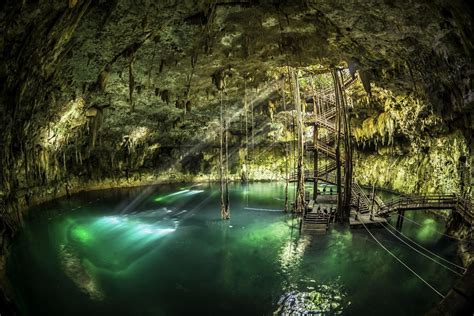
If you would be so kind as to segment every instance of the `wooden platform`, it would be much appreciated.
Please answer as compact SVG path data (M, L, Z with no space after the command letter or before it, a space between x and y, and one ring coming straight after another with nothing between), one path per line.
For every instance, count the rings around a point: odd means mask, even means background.
M328 230L331 217L331 213L330 209L334 204L316 204L314 200L309 200L306 209L306 211L303 218L301 218L300 227L301 231L314 234L326 234Z
M302 220L302 231L315 234L326 234L328 230L329 225L330 215L322 212L312 212L306 214Z
M383 217L373 216L373 220L370 219L370 213L362 214L359 213L357 219L355 218L356 212L352 210L349 219L350 227L353 228L364 228L363 224L365 224L365 226L370 227L379 226L384 223L387 223L387 219Z
M317 203L320 204L329 203L336 204L337 202L337 194L331 194L333 195L327 194L319 194L317 197Z

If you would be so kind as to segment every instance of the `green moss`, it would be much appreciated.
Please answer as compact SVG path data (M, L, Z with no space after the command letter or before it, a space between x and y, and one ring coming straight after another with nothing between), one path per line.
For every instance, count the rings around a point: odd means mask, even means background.
M416 148L407 148L407 153L402 155L388 155L359 153L359 159L356 159L355 174L356 178L362 183L370 185L375 182L377 185L409 193L460 193L460 184L461 176L459 168L459 160L461 156L467 155L468 151L466 142L460 131L449 134L432 140L429 144L427 152L420 151ZM394 152L387 148L387 152Z

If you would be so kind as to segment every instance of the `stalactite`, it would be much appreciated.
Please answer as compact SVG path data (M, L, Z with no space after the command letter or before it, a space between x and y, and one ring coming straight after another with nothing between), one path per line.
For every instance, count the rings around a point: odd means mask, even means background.
M78 157L77 142L74 146L75 156L75 164L78 164Z
M27 148L23 148L23 145L22 147L22 155L24 158L24 166L25 178L26 186L28 187L30 186L29 181L29 161L27 153Z
M96 85L99 91L104 92L106 88L110 73L111 67L108 63L100 73L97 79Z
M191 57L191 72L187 77L187 81L184 96L185 102L184 111L185 116L188 110L187 107L188 102L190 102L189 98L191 89L191 85L193 77L195 72L195 68L197 63L198 57L197 53L193 53Z
M66 150L64 150L62 154L63 158L62 161L63 159L63 171L67 174L66 158Z
M156 54L157 46L157 41L155 41L154 46L154 47L150 64L150 67L148 71L147 81L147 85L146 88L149 89L151 85L151 76L153 71L154 61Z
M134 111L134 107L135 105L133 99L133 95L135 87L135 78L133 72L133 64L135 57L136 48L131 48L127 51L128 59L129 80L129 99L132 113Z

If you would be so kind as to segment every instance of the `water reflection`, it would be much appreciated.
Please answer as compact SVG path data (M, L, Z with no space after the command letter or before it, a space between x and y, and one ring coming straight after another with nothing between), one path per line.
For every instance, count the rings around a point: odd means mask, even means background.
M288 240L282 247L279 254L279 262L281 267L281 271L286 274L291 275L292 272L298 268L303 258L306 248L310 244L311 240L311 235L303 235L302 237L295 240Z
M343 289L342 283L339 278L331 282L323 283L319 282L314 279L304 278L298 278L304 274L299 273L304 270L303 262L307 248L310 246L313 240L311 235L304 235L295 239L291 238L284 243L279 253L279 262L281 270L285 277L282 286L285 293L280 297L277 306L276 315L304 315L341 314L345 307L351 304L345 301L346 292ZM343 235L344 242L348 240L348 235Z
M346 293L344 290L339 279L327 284L317 284L315 280L311 279L312 280L302 280L302 282L299 289L291 291L283 295L278 302L278 308L275 314L278 315L340 315L351 302L345 302Z
M103 202L90 203L106 193L100 192L58 202L38 213L39 220L28 223L28 229L13 245L8 264L8 270L19 301L25 301L21 314L72 315L96 314L101 315L268 315L274 312L287 315L309 314L390 315L421 315L438 301L438 297L375 243L365 231L336 227L324 236L299 235L297 219L280 211L284 204L284 185L257 183L246 185L230 185L232 216L230 221L220 221L219 186L201 187L161 186L155 190L148 189L113 190ZM408 211L402 232L434 252L454 261L456 253L456 244L437 235L430 236L430 225L440 232L443 224L438 219L422 213ZM449 290L455 279L452 273L428 260L421 259L382 228L372 232L389 248L443 292ZM58 214L58 210L71 210L71 205L77 209ZM53 296L54 304L46 304ZM418 239L429 236L423 243ZM416 225L408 219L421 223Z

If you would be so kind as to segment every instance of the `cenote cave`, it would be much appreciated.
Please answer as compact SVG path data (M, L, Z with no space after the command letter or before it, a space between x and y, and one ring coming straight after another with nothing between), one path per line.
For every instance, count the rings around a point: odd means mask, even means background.
M473 4L463 0L364 0L236 0L5 0L0 3L0 228L0 315L474 315L473 183L474 177Z

